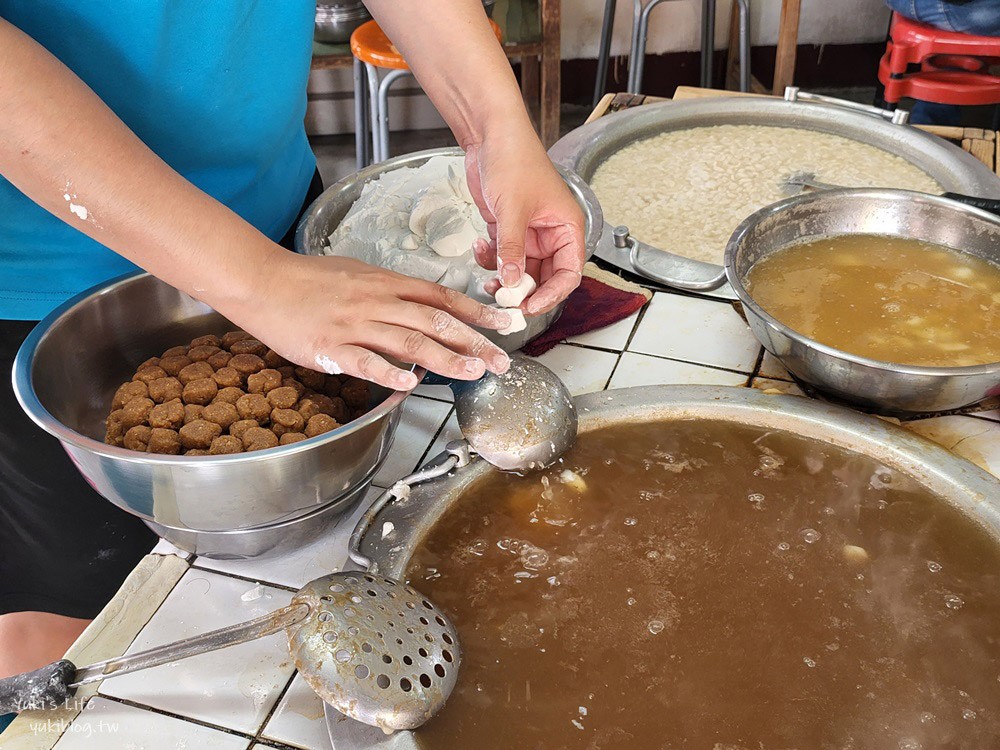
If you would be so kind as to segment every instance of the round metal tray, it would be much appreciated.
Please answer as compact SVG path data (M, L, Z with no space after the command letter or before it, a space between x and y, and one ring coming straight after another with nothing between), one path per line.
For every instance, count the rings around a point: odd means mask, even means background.
M550 149L549 155L557 165L574 171L588 183L596 170L610 155L635 142L669 131L720 125L753 125L798 128L846 137L896 154L929 174L947 191L1000 199L1000 180L985 164L956 146L913 127L889 123L878 117L829 104L794 102L761 97L720 97L711 99L689 100L641 106L608 115L568 133ZM636 257L642 268L680 288L702 285L722 273L722 266L690 259L640 242ZM625 271L641 273L630 262L628 249L616 248L612 239L613 217L607 217L595 255ZM732 287L726 283L710 294L736 300Z
M994 538L1000 540L1000 480L936 444L892 424L839 407L799 397L769 395L752 389L710 386L653 386L592 393L576 399L582 433L608 426L656 421L713 420L788 432L862 454L907 475L981 527ZM444 477L414 486L407 501L389 503L371 524L361 543L361 552L370 558L381 574L400 579L416 547L452 504L458 501L469 486L494 469L478 457L471 464ZM413 733L403 732L388 736L380 730L347 719L333 708L325 708L330 735L336 750L425 750ZM384 528L395 529L385 536L379 531ZM444 459L443 455L432 460L432 464Z

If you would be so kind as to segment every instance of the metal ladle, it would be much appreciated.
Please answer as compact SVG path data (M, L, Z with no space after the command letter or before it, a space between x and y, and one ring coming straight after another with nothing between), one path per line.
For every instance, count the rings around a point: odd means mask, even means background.
M510 356L511 364L507 372L501 375L490 373L475 381L451 381L429 373L424 383L448 385L454 393L457 419L463 436L473 450L491 464L503 470L523 471L546 467L563 455L573 444L577 436L578 419L571 395L560 379L549 369L537 361L516 353Z
M114 676L124 675L286 631L290 653L301 676L322 699L347 716L390 732L415 728L426 722L445 702L455 685L461 654L457 633L450 620L414 588L373 573L341 572L315 579L296 593L288 606L259 618L149 650L114 658L79 669L65 658L36 671L0 680L0 714L60 707L80 686Z

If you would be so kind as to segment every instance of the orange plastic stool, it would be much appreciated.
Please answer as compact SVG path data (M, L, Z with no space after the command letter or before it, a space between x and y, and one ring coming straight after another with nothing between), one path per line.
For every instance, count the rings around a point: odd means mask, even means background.
M965 105L1000 104L1000 77L988 73L990 66L1000 63L1000 37L984 37L946 31L914 21L894 12L890 26L890 39L879 65L879 79L885 89L884 98L890 104L898 103L904 96L941 104Z
M411 73L403 56L375 21L369 21L355 30L349 41L354 60L356 147L358 169L387 159L389 155L388 97L391 86L399 79ZM490 18L489 23L498 41L502 43L502 33L500 27ZM389 70L384 76L380 73L380 69Z

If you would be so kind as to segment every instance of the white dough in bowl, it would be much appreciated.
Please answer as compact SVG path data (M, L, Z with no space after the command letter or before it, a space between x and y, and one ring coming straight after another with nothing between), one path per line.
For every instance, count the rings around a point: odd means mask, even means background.
M495 274L478 266L471 249L476 239L488 237L486 225L473 201L466 182L463 157L458 156L435 156L419 167L403 167L383 173L378 179L368 182L341 222L329 237L326 254L353 258L409 276L437 282L487 303L493 300L482 287Z

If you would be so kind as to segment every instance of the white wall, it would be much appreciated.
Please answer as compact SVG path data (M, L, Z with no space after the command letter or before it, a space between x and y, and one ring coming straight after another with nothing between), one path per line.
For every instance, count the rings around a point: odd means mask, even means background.
M884 41L889 14L883 0L802 0L799 41L803 44L839 44ZM651 12L647 52L652 54L696 50L700 48L700 28L701 0L666 0ZM596 57L605 4L603 0L562 0L562 54L564 59ZM750 0L752 41L753 45L774 45L776 41L782 0ZM628 50L633 9L633 0L617 0L612 55L627 54ZM717 0L716 46L722 48L727 45L730 0Z

